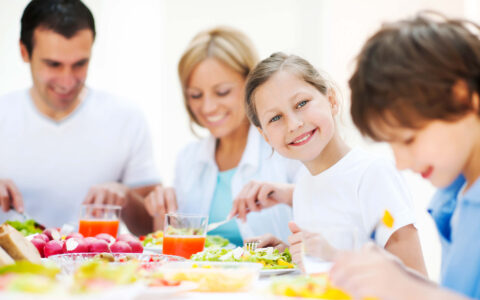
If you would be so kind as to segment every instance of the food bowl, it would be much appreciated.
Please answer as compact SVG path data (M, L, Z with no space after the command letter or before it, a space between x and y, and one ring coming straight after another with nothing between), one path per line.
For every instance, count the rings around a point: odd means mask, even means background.
M134 261L138 262L140 267L147 270L159 268L168 262L182 262L186 260L181 257L169 255L157 254L122 253L69 253L49 256L48 260L52 261L58 265L61 269L63 274L72 274L76 269L79 266L83 263L95 259L100 259L109 261L111 263L124 263L130 261Z
M231 263L215 262L172 262L164 265L161 269L166 279L170 280L187 281L197 282L198 287L195 291L210 292L235 292L248 290L251 285L259 278L259 272L263 265L258 263L238 262Z

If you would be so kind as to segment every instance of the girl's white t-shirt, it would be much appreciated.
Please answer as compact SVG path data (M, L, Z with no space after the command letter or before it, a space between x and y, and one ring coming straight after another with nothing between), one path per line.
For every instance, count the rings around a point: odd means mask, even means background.
M381 225L376 233L376 243L383 248L393 232L402 227L414 223L414 211L411 196L401 175L396 169L392 162L384 158L380 158L358 148L354 148L330 168L315 176L305 172L298 180L293 196L293 214L295 222L303 229L316 232L329 231L333 228L355 228L356 234L356 247L360 246L369 241L371 232L386 210L390 212L394 218L394 225L391 229ZM341 245L333 245L340 248L346 248Z

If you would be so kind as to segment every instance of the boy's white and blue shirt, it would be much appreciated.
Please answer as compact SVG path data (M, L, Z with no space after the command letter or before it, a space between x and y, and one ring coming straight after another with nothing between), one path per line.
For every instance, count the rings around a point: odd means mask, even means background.
M480 299L480 178L465 193L462 200L457 207L458 195L467 180L461 175L449 186L438 191L433 198L428 210L434 219L439 232L442 249L441 285L455 291L476 299ZM458 217L455 227L451 227L451 218L457 208Z

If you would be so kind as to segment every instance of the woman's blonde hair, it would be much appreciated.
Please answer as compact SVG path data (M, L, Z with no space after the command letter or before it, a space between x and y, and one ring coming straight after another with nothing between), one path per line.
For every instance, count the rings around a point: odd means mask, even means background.
M178 66L178 73L184 98L184 103L190 118L190 129L195 133L193 129L193 124L200 125L188 105L188 98L186 92L190 77L192 72L198 64L208 58L214 58L236 71L246 78L250 72L255 66L259 59L256 51L250 39L243 33L235 29L222 26L200 32L192 39L180 60Z
M281 52L271 54L271 56L261 61L249 75L246 83L245 102L247 115L251 123L260 128L261 126L256 109L254 97L255 91L262 85L270 79L273 75L282 70L287 70L292 72L317 89L321 94L326 95L330 92L336 94L332 84L310 64L307 60L295 55L288 55Z

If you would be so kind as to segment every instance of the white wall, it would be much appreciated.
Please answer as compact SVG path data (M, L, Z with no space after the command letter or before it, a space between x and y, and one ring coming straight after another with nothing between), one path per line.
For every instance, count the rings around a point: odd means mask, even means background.
M130 98L144 110L150 124L154 140L156 159L167 184L173 180L173 167L177 152L187 142L195 139L189 130L187 114L184 110L176 70L178 59L191 38L200 30L221 24L237 27L251 37L262 58L277 50L299 54L327 72L340 88L345 102L342 132L352 146L358 145L386 155L392 154L386 145L372 144L361 139L349 120L347 81L354 66L354 58L363 43L384 21L399 19L426 8L438 10L452 16L466 16L478 20L479 12L478 0L420 0L416 1L350 0L248 0L236 1L214 0L173 0L169 1L141 0L85 0L96 18L97 34L87 85ZM0 95L12 90L27 87L31 84L28 66L22 63L18 48L21 15L28 0L0 0ZM432 186L415 175L407 172L405 176L414 196L417 208L416 214L428 269L433 278L438 278L440 254L437 236L432 222L425 212L425 208L434 190Z

